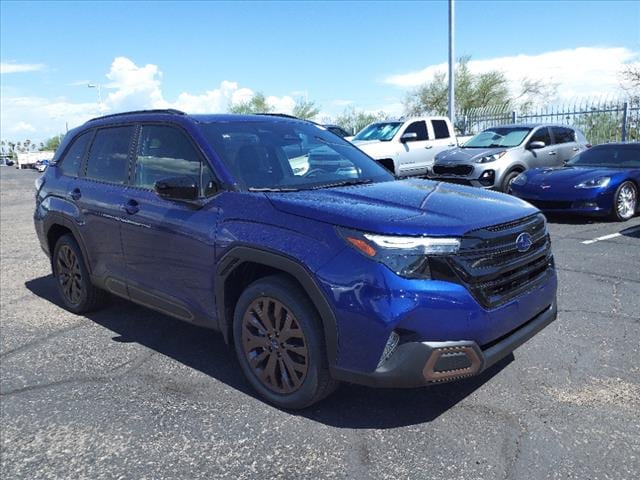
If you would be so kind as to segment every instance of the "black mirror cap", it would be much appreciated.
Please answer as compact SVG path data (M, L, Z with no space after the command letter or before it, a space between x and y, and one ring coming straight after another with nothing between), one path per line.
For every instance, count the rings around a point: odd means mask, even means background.
M528 148L532 150L544 148L546 146L545 142L539 141L533 141L529 143Z
M155 181L154 188L157 194L162 198L172 200L193 201L199 199L199 192L198 183L194 178L187 176L176 176Z

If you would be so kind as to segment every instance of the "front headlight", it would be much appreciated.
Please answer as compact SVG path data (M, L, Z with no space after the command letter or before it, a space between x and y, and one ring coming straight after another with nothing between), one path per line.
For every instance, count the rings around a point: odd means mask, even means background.
M506 154L506 151L502 151L495 154L490 155L479 158L481 159L476 160L478 164L479 163L487 163L495 161L499 159Z
M606 176L604 177L600 177L586 181L582 182L575 186L575 188L600 188L608 186L610 182L611 178Z
M405 278L422 279L432 278L429 266L429 256L453 254L459 251L460 239L452 238L382 235L343 229L339 229L341 235L350 245L364 255L385 265L395 273Z
M527 181L527 177L526 173L521 173L513 180L513 184L518 185L525 185Z

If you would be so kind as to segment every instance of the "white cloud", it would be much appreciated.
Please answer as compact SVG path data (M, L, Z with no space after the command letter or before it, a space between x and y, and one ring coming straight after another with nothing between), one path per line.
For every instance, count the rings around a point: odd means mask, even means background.
M7 63L3 62L0 65L0 74L5 74L18 73L38 71L43 70L46 66L43 64L22 64L10 62Z
M519 55L479 60L471 60L468 66L473 73L482 73L494 70L502 71L506 76L513 93L517 93L518 88L524 78L543 81L557 85L557 94L560 99L595 96L613 96L621 94L619 73L624 64L638 58L639 52L624 48L583 47L581 48L553 51L535 55ZM391 76L385 78L384 83L407 89L416 87L431 80L437 72L447 72L447 63L435 64L420 70Z
M34 132L35 128L30 124L26 122L22 121L21 121L11 128L11 131L17 133L30 132Z

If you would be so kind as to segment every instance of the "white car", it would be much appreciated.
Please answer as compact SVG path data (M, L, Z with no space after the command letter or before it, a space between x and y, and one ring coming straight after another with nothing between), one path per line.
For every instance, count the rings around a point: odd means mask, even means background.
M449 119L445 117L416 117L403 120L375 122L366 127L355 136L352 141L356 146L383 165L397 176L428 175L437 153L457 146L457 142L453 128Z

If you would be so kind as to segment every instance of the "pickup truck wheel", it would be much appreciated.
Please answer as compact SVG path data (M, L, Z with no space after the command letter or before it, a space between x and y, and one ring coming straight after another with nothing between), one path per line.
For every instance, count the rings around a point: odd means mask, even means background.
M54 250L52 265L58 291L62 299L65 308L74 313L81 314L95 310L102 306L107 296L106 292L97 288L92 283L81 250L72 235L64 235L57 240Z
M613 219L619 221L626 221L632 218L635 214L638 208L638 189L631 181L625 181L617 189L614 196L612 215Z
M507 173L503 179L500 190L504 193L512 194L511 193L511 186L516 177L522 172L519 171L512 171Z
M313 305L301 288L287 277L282 275L274 275L259 280L251 284L242 294L236 306L233 325L235 350L244 374L256 391L269 402L283 408L296 409L304 408L317 402L332 392L337 384L330 376L323 334L320 319Z

